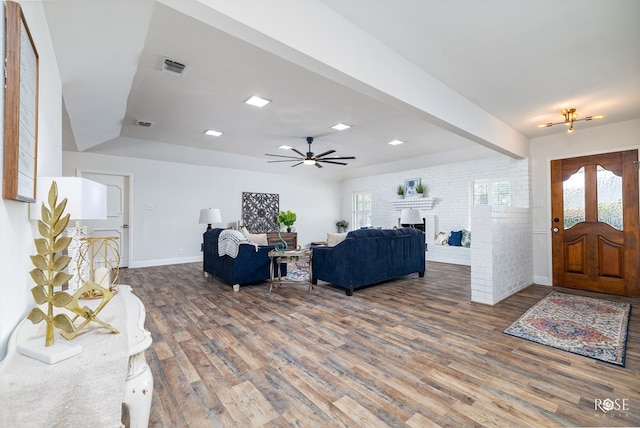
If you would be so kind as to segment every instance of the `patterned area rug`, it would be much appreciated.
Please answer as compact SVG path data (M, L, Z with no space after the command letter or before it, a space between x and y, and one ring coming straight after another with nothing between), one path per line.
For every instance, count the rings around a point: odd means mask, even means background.
M629 318L631 313L631 304L622 303L593 298L562 293L552 292L539 301L503 332L507 334L559 349L624 367Z
M287 280L297 282L309 282L309 264L304 262L299 263L289 263L287 267Z

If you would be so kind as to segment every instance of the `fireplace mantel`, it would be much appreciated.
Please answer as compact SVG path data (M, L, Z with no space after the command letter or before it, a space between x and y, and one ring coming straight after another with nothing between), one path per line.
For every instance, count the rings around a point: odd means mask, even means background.
M422 210L432 210L435 203L435 198L428 197L430 198L408 198L391 200L392 205L396 211L400 211L405 208L410 208Z

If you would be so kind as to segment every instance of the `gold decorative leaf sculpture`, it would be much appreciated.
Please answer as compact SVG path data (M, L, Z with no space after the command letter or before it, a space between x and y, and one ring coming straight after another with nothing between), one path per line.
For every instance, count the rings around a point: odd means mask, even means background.
M29 274L36 284L31 291L36 303L40 305L46 304L46 314L41 308L34 308L30 313L27 318L35 324L46 320L45 346L50 346L54 344L54 326L70 334L74 329L71 319L65 314L53 315L53 307L63 307L73 301L72 296L62 291L55 292L54 287L64 285L72 276L63 271L72 259L62 253L71 242L69 238L59 236L65 229L69 221L70 215L62 216L67 203L66 197L58 204L58 194L57 185L54 180L48 194L48 208L43 202L42 207L42 219L38 223L38 229L43 238L34 239L37 254L30 257L35 267Z

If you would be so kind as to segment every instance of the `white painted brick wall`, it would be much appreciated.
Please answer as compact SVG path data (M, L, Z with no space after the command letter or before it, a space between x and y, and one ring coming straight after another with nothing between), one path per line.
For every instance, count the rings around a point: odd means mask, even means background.
M398 185L403 185L405 179L420 178L427 191L427 196L437 198L433 210L423 211L424 215L431 214L437 216L436 232L441 231L448 233L453 230L470 229L471 186L473 181L485 179L490 180L509 180L511 189L511 206L516 207L528 208L530 199L530 182L529 161L513 159L503 156L493 158L443 165L421 169L409 170L404 172L349 179L343 182L342 216L352 224L352 194L356 191L367 191L372 193L372 226L379 226L389 228L397 224L400 212L395 210L390 202L396 198L395 191ZM452 254L449 260L453 262L458 258ZM432 242L434 237L427 237L427 242ZM472 248L474 239L472 230Z
M465 247L436 245L429 242L426 260L428 261L449 263L470 266L471 264L471 249Z
M502 156L492 158L413 170L397 173L349 179L343 183L342 215L346 219L351 219L352 193L356 191L367 191L372 193L372 226L391 227L397 224L400 213L394 209L391 203L396 197L395 190L399 184L403 185L405 179L420 178L427 189L427 196L437 198L433 210L423 211L423 215L436 215L436 230L448 233L452 230L470 229L472 233L471 249L442 247L432 244L434 236L426 237L430 243L427 260L471 265L471 300L492 305L533 282L533 262L532 223L530 209L530 165L528 159L518 160ZM474 180L506 180L510 181L511 207L473 207L473 220L471 212L471 186Z
M472 211L473 243L472 261L471 268L471 300L492 305L498 302L533 283L533 256L532 233L532 219L530 209L514 207L475 207Z

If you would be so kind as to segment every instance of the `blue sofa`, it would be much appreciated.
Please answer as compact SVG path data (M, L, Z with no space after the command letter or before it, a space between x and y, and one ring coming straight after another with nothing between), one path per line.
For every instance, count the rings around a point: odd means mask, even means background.
M416 273L423 277L426 269L425 258L425 235L421 230L411 228L381 230L375 229L362 229L349 232L344 240L333 247L313 247L312 264L312 283L316 284L318 280L325 281L345 289L348 296L352 295L354 290L358 288L390 280L398 277Z
M270 273L268 252L274 248L274 245L263 246L259 246L257 251L255 245L245 244L240 244L237 257L233 258L228 255L219 256L218 251L218 242L219 236L223 229L218 228L214 228L204 233L203 238L203 268L205 276L210 275L222 280L227 283L232 285L237 284L242 285L263 282L270 279ZM286 276L286 264L281 266L283 276Z

